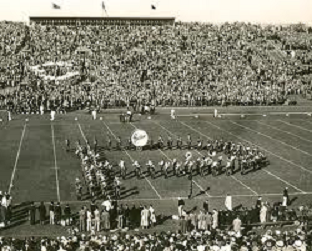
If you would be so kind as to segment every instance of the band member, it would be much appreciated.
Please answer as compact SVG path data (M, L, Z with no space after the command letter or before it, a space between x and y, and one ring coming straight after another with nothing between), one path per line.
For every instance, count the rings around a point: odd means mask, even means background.
M121 151L122 150L122 146L121 137L119 136L118 135L116 145L116 149L117 151Z
M146 165L148 174L150 175L152 179L155 179L155 167L152 161L150 160L149 160Z
M149 150L153 150L154 148L154 142L152 138L153 137L150 137L149 142Z
M162 159L158 164L158 165L160 168L160 173L163 174L164 167L165 165L165 161Z
M96 108L95 107L93 111L92 109L91 115L92 113L92 119L95 120L96 120L97 114Z
M179 196L178 201L178 216L181 217L182 216L183 208L185 204L184 200L182 200Z
M172 138L169 134L168 138L167 143L168 150L172 150L173 143Z
M69 139L66 139L65 143L66 147L66 152L69 152L70 150L70 143Z
M178 136L177 141L177 149L181 150L182 148L182 143L183 145L182 140L181 136Z
M158 149L163 149L164 142L161 135L160 137L159 135L158 142Z
M132 120L132 115L133 117L132 113L128 107L127 109L127 113L126 111L127 117L127 119L130 123Z
M125 161L122 159L121 159L119 164L120 170L120 174L123 180L125 180L126 176L126 170Z
M78 201L80 201L82 197L82 187L81 182L79 178L76 178L75 186L76 196Z
M171 112L171 119L174 119L172 120L176 119L176 115L175 110L172 109Z
M133 148L133 144L132 143L131 136L128 140L127 150L132 150Z
M114 185L115 187L115 196L118 201L120 198L120 194L121 186L120 188L121 183L118 177L115 177Z
M173 175L175 175L176 177L177 173L177 160L175 159L173 159L172 163Z
M217 161L213 161L212 164L212 168L211 166L213 176L217 176L219 172L219 162Z
M164 174L166 180L168 177L168 169L170 168L171 162L169 161L168 160L165 164L164 169Z
M228 176L231 175L233 170L232 169L231 157L230 154L227 158L226 171L226 173Z
M213 161L208 155L205 159L205 163L207 167L207 174L209 175L211 173Z
M176 168L176 176L179 177L181 175L182 171L182 163L180 160L178 163L177 161Z
M139 163L137 162L139 161L135 161L133 164L134 168L135 166L135 171L137 179L140 179L141 177L141 167Z
M94 153L96 154L97 153L97 149L98 143L96 138L94 138Z
M190 150L191 150L192 145L192 141L191 136L189 133L187 136L187 149Z
M111 142L111 137L108 131L107 133L107 138L106 136L107 142L107 150L110 151L111 150L112 140Z
M200 137L198 137L197 144L197 150L200 151L202 150L202 141Z

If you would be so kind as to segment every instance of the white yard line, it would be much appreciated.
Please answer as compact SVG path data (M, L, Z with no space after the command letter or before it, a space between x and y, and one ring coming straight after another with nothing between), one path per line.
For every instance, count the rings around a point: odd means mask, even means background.
M256 195L258 195L258 193L256 192L248 186L241 181L239 180L235 177L231 175L230 176L231 178L243 186L248 189ZM206 135L205 135L198 131L193 128L189 127L188 125L184 123L179 121L182 124L192 129L193 130L194 130L198 133L199 133L205 137L209 139L212 139ZM163 126L155 122L154 123L158 125L172 135L176 137L176 135L174 134L166 128ZM203 157L205 156L197 150L195 150L197 153L199 155ZM209 196L211 196L210 194ZM207 195L207 192L206 193Z
M211 198L212 196L211 195L207 193L207 191L200 186L195 180L192 180L193 183L202 191L204 191L207 196L207 197Z
M235 137L250 144L254 145L266 152L282 160L300 168L309 172L312 173L312 171L308 170L301 166L296 164L291 161L287 160L280 156L275 154L268 150L247 140L240 137L226 130L207 121L204 122L210 125ZM264 171L270 175L283 182L289 186L293 187L295 189L300 192L305 194L306 192L289 183L288 181L284 180L278 176L271 173L266 170L262 169L262 171Z
M309 124L312 124L312 122L307 120L304 120L300 119L300 121L303 121Z
M262 133L256 130L249 128L251 127L244 126L240 124L233 121L231 121L229 120L230 123L234 124L243 128L250 131L257 133L257 134L267 138L273 141L275 141L281 144L289 147L293 149L294 150L298 151L302 153L312 157L312 154L309 153L305 151L291 145L280 140L276 139L272 137Z
M148 179L144 176L144 178L146 181L154 191L159 198L162 199L161 195L160 195L156 189ZM109 131L114 137L116 139L117 139L116 135L115 135L107 124L103 121L102 122ZM124 151L128 157L129 157L132 162L134 162L134 160L130 154L129 154L127 150L124 150ZM131 126L133 126L136 130L137 128L131 123L130 122Z
M250 187L245 184L240 180L238 180L235 176L231 175L230 177L231 177L243 186L249 190L255 195L258 196L259 194Z
M19 146L16 157L14 167L12 173L9 187L8 191L9 195L11 193L11 189L12 189L15 176L17 165L19 158L21 150L22 143L25 135L26 128L26 124L24 124L24 125L21 137Z
M304 194L306 194L306 192L293 185L286 181L282 179L276 175L272 173L265 169L262 170L264 171L270 175L283 182L289 186L293 187L294 188Z
M86 143L87 141L87 139L83 131L82 130L80 123L77 123L78 126L82 136L85 141Z
M282 120L276 120L290 126L295 127L299 129L304 131L311 132L312 134L312 130L307 129L303 127L296 125L290 123ZM309 121L303 120L299 120L302 121L310 123Z
M312 140L309 140L305 138L292 133L291 132L280 129L274 126L269 125L259 121L256 122L262 125L266 126L273 129L284 133L298 138L301 140L312 143Z
M58 175L58 169L57 164L56 151L55 140L55 136L54 127L52 123L51 124L52 141L54 154L54 158L55 166L54 164L55 172L56 180L57 196L58 202L60 202L61 201L60 194L59 180Z
M207 121L204 122L210 125L235 137L250 144L254 145L266 152L284 161L293 165L294 166L298 167L303 170L312 174L312 170L310 170L302 166L295 163L294 162L284 158L256 144L252 142L242 138L220 127Z

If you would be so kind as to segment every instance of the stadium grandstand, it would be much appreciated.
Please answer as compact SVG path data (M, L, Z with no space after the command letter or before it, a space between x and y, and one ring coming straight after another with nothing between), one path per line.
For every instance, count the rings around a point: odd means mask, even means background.
M66 8L66 0L49 3L52 15L26 15L30 22L0 21L0 250L23 251L114 251L233 251L312 251L312 29L308 22L287 24L262 24L247 21L225 22L221 23L202 21L192 16L194 6L189 6L192 22L186 22L180 6L178 15L112 16L109 2L100 1L102 16L66 15L54 15ZM161 9L161 3L149 3L150 13L154 13ZM203 3L197 11L199 16L207 7ZM303 16L308 11L301 7Z

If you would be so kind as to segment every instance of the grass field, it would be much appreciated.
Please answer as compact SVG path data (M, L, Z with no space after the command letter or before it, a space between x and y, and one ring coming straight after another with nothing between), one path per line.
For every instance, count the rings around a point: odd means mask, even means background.
M37 115L30 116L28 123L23 116L0 126L0 157L1 163L0 190L4 191L9 190L13 198L13 204L28 201L58 201L71 204L74 209L85 202L77 202L74 187L76 177L80 177L80 163L74 153L65 151L65 139L69 139L73 143L79 139L83 142L87 139L92 143L95 135L100 147L105 145L107 130L114 136L121 136L124 142L136 128L145 130L155 141L161 134L165 140L170 133L174 139L180 134L186 141L186 135L190 133L195 143L199 135L203 140L216 139L231 140L235 142L250 142L265 150L270 162L269 166L261 170L243 176L238 172L231 176L221 175L217 177L207 176L203 177L194 176L193 193L194 199L188 201L188 205L202 205L202 200L209 200L212 207L223 208L225 194L230 193L233 197L234 206L241 204L248 206L255 203L257 196L262 195L264 201L280 201L283 189L287 186L294 201L293 206L312 202L312 118L305 115L280 116L248 116L242 119L239 115L229 118L217 119L207 116L201 116L197 119L193 116L181 116L178 121L171 121L168 115L158 115L149 120L144 117L135 117L135 122L128 124L121 124L117 115L102 115L103 120L92 121L90 116L71 114L67 116L58 116L55 122L50 122L48 116L44 117ZM187 197L189 193L190 182L185 175L178 178L174 176L166 179L162 176L153 180L149 177L138 180L134 176L122 182L122 200L129 204L153 204L158 212L177 213L177 197ZM186 150L141 151L102 151L100 153L116 165L122 157L126 162L129 171L134 170L131 166L132 159L144 164L150 159L156 163L162 160L177 158L184 161ZM191 150L195 158L206 155L205 151ZM13 229L7 232L12 233Z

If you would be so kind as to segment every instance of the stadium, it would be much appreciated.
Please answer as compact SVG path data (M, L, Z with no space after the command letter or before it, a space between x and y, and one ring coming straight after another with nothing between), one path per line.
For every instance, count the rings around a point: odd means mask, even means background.
M187 16L183 15L182 3L172 9L160 1L147 4L149 10L144 13L127 11L128 15L112 16L114 4L102 0L95 9L103 15L73 15L67 2L48 2L44 11L39 3L32 15L24 14L23 20L8 19L0 23L0 244L2 250L102 250L166 250L228 250L310 250L312 237L312 117L312 29L302 9L302 19L295 15L296 9L280 24L268 14L267 18L272 24L260 23L260 14L239 18L221 10L209 19L202 19L200 13L208 7L204 4Z

